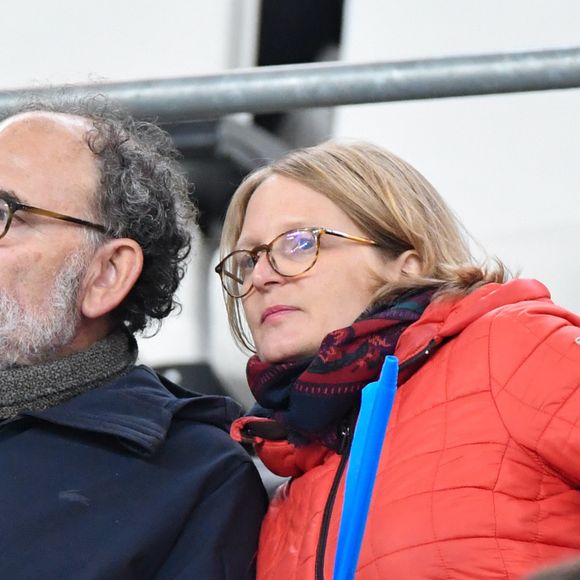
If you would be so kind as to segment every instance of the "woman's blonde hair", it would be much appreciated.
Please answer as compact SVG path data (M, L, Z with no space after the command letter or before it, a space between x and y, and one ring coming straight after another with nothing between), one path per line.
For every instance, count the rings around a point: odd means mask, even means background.
M224 222L220 247L220 254L222 258L234 249L241 233L248 203L255 190L270 176L279 175L292 179L324 195L344 211L367 237L377 242L389 257L396 257L408 248L413 248L420 259L421 271L419 276L404 276L395 283L384 280L380 281L372 303L391 300L407 290L423 287L437 287L437 296L468 293L476 287L489 282L504 282L509 275L502 263L497 260L493 266L478 264L470 252L467 235L462 225L432 185L412 166L383 148L364 142L344 143L329 141L320 145L291 152L281 159L248 175L233 195ZM244 324L241 302L225 294L227 314L233 336L240 347L253 351L253 344Z

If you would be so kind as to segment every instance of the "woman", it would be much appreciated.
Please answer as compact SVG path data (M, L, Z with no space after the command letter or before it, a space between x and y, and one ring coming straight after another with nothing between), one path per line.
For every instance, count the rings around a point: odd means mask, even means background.
M501 264L485 268L476 264L457 220L431 185L415 169L388 152L368 144L329 143L296 152L250 175L235 193L223 225L222 260L216 268L223 282L231 328L240 345L255 351L247 366L248 381L259 407L232 427L233 437L252 443L269 469L292 479L276 492L263 525L258 560L259 579L331 579L342 503L343 476L361 389L377 377L384 356L395 353L400 362L398 390L384 444L357 571L357 579L458 578L517 578L545 563L572 555L580 551L580 426L580 318L553 304L544 285L534 280L509 280Z

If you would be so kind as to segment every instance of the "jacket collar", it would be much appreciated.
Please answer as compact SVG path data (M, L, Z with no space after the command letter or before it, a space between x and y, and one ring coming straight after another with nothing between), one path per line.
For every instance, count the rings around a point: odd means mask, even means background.
M496 283L490 283L481 287L464 297L436 300L429 305L420 319L409 327L401 336L395 353L401 362L410 358L422 349L431 341L438 344L461 333L468 326L476 320L499 307L524 301L546 299L550 299L550 294L547 288L538 281L529 279L516 279L502 284Z
M152 456L165 439L173 419L178 413L181 417L215 425L226 432L232 420L240 415L240 407L231 398L201 395L187 391L159 376L146 366L138 366L127 374L104 386L96 388L56 406L40 411L22 413L21 417L34 419L83 431L111 436L122 446L139 455Z

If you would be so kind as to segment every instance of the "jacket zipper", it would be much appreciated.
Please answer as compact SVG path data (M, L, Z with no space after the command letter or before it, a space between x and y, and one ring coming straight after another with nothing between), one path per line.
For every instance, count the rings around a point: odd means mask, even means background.
M344 428L342 434L341 457L325 506L316 554L315 569L315 580L324 580L324 560L331 518L338 489L344 471L348 462L352 441L352 435L356 418L353 413L353 418Z
M435 339L431 339L427 345L423 349L400 364L399 371L403 370L421 360L428 357L435 350L441 346L442 342L439 342Z
M316 553L315 566L315 580L324 580L324 563L328 537L329 528L338 489L349 458L357 415L353 413L353 418L344 428L342 434L341 459L334 477L332 485L325 505ZM432 339L425 348L405 361L399 366L399 370L403 370L412 365L427 357L439 346L436 340Z

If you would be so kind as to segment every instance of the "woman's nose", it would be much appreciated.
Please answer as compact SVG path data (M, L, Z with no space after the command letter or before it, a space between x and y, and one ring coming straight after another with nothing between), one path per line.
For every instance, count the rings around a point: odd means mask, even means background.
M252 285L256 288L263 288L271 284L279 283L285 278L277 273L271 265L266 252L261 252L252 272Z

